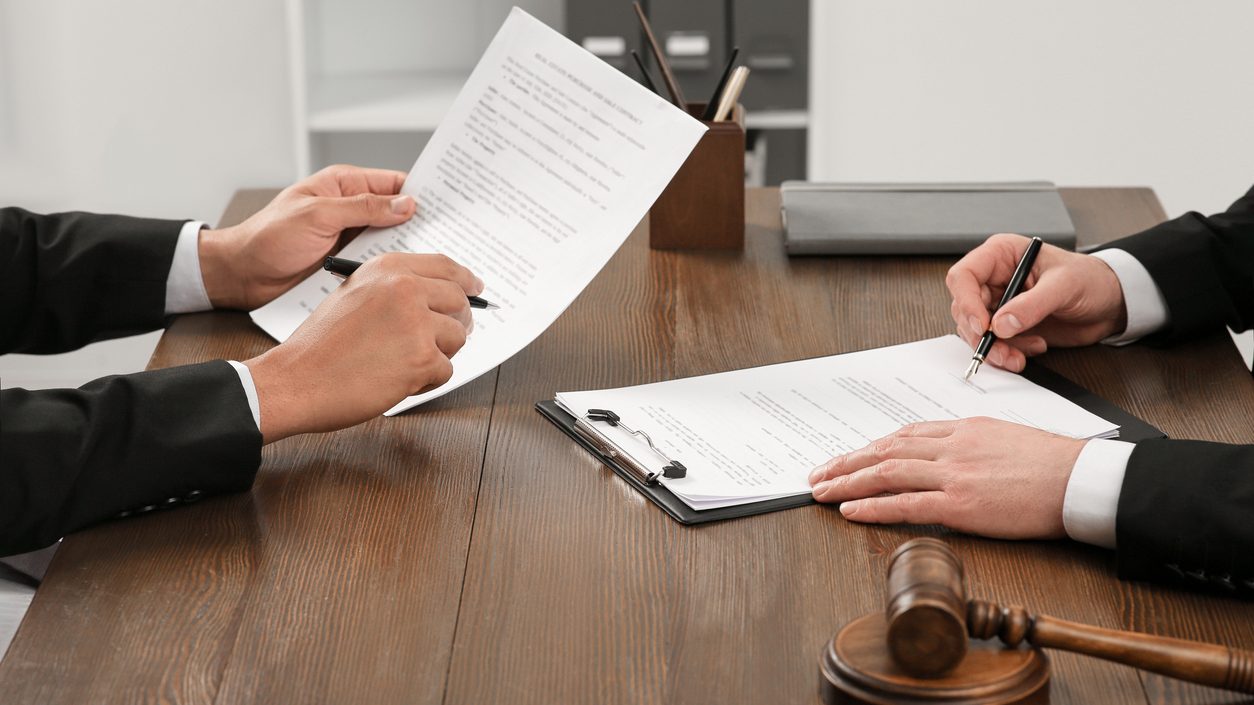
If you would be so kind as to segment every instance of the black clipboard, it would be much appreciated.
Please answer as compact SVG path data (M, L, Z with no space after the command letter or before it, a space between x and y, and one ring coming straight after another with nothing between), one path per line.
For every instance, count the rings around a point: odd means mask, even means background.
M778 511L812 504L816 502L809 494L774 499L706 510L694 510L660 483L652 484L642 481L637 474L600 450L576 430L576 419L551 400L537 402L535 408L578 444L606 465L625 481L679 523L689 525L718 521ZM1157 438L1165 438L1166 434L1148 423L1055 372L1030 361L1022 376L1120 427L1119 440L1134 442Z

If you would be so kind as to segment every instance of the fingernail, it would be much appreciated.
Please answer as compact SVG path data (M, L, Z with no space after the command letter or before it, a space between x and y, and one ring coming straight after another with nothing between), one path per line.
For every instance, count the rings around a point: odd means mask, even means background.
M981 335L984 333L980 329L980 323L977 317L971 315L968 320L968 327L970 332L976 335Z
M998 318L998 336L1004 338L1012 337L1018 334L1023 328L1022 324L1017 317L1010 313L1008 313Z
M826 463L815 467L808 475L808 483L812 486L820 479L827 465Z
M845 518L851 518L855 516L859 507L859 502L844 502L839 506L839 510Z
M475 275L475 284L476 288L474 296L483 293L485 288L485 284L482 279Z
M813 487L812 494L815 499L821 501L823 497L831 487L832 483L829 481L827 482L823 482Z
M400 215L406 214L409 210L410 204L413 203L413 199L405 194L392 199L390 202L390 209L393 214Z

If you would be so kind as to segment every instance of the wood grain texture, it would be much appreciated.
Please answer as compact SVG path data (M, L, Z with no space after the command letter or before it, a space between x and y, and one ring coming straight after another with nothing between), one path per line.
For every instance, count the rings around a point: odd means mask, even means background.
M842 624L884 606L886 560L896 546L912 536L943 535L967 568L970 596L1022 605L1072 621L1254 648L1254 605L1116 580L1111 553L1069 542L1000 542L949 534L932 527L870 527L846 523L833 508L816 506L700 527L683 527L670 520L537 414L532 404L559 391L633 384L904 342L951 331L943 275L953 258L786 258L783 252L776 190L749 191L743 252L651 251L643 225L553 328L497 371L417 412L333 434L292 438L268 448L252 493L208 500L186 509L103 525L68 538L0 670L0 701L7 703L181 702L714 703L816 702L817 655ZM1227 341L1220 335L1167 351L1139 346L1049 352L1043 362L1177 436L1254 443L1254 383ZM1059 652L1051 657L1053 703L1232 702L1234 696ZM177 318L153 357L153 366L252 356L271 344L242 314L216 313ZM1159 222L1164 214L1148 189L1064 189L1082 243L1109 240ZM240 193L223 221L238 220L267 202L273 191Z
M888 553L906 538L937 533L936 529L850 525L829 507L810 507L700 527L681 527L665 517L532 410L532 404L559 391L634 384L904 342L951 331L943 276L953 258L786 258L783 252L776 191L750 191L745 252L651 252L641 228L573 307L538 341L504 365L488 452L446 702L762 703L815 701L816 655L840 625L884 605L883 573ZM973 592L1112 628L1127 626L1129 587L1115 579L1110 553L1068 542L1005 543L945 534L973 576ZM1220 388L1162 387L1162 375L1137 376L1135 364L1159 369L1162 350L1135 351L1132 368L1124 368L1127 350L1091 349L1047 357L1091 387L1156 422L1187 417L1182 423L1225 428L1242 425L1215 401ZM1067 189L1083 243L1101 241L1138 231L1163 219L1155 198L1145 189ZM1136 703L1146 699L1137 671L1069 654L1053 657L1053 703ZM1216 339L1191 351L1238 376L1239 362ZM1233 609L1234 626L1254 613L1237 603ZM1157 406L1169 394L1172 406Z

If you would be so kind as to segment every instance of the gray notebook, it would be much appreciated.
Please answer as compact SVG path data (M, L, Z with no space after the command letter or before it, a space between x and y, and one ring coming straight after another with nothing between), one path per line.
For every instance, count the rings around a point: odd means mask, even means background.
M962 183L937 184L915 183L817 183L790 181L781 186L786 250L791 255L963 254L997 232L1013 232L1042 238L1046 243L1074 250L1076 231L1055 186L1049 182Z

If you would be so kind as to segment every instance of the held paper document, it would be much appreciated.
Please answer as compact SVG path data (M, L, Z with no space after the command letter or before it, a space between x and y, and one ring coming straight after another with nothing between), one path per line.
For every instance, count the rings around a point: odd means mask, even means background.
M856 450L912 422L990 416L1077 438L1115 437L1119 427L1020 376L986 365L970 383L962 379L972 351L957 337L949 336L891 347L617 389L558 393L555 400L570 414L583 418L589 409L612 409L630 428L647 433L662 454L687 466L686 478L659 480L692 509L709 509L811 492L807 476L814 467L836 455ZM642 440L604 422L590 424L608 443L655 471L665 464Z
M364 260L385 252L443 253L466 266L486 282L485 298L501 306L498 310L474 312L475 326L466 345L453 360L453 379L436 390L408 398L387 412L389 416L451 391L498 366L541 334L570 304L612 256L672 178L706 129L703 125L518 8L514 9L481 59L448 114L413 167L401 191L418 201L418 214L405 225L365 232L342 250L340 257ZM285 341L340 281L320 270L286 294L252 313L253 321L277 340Z

